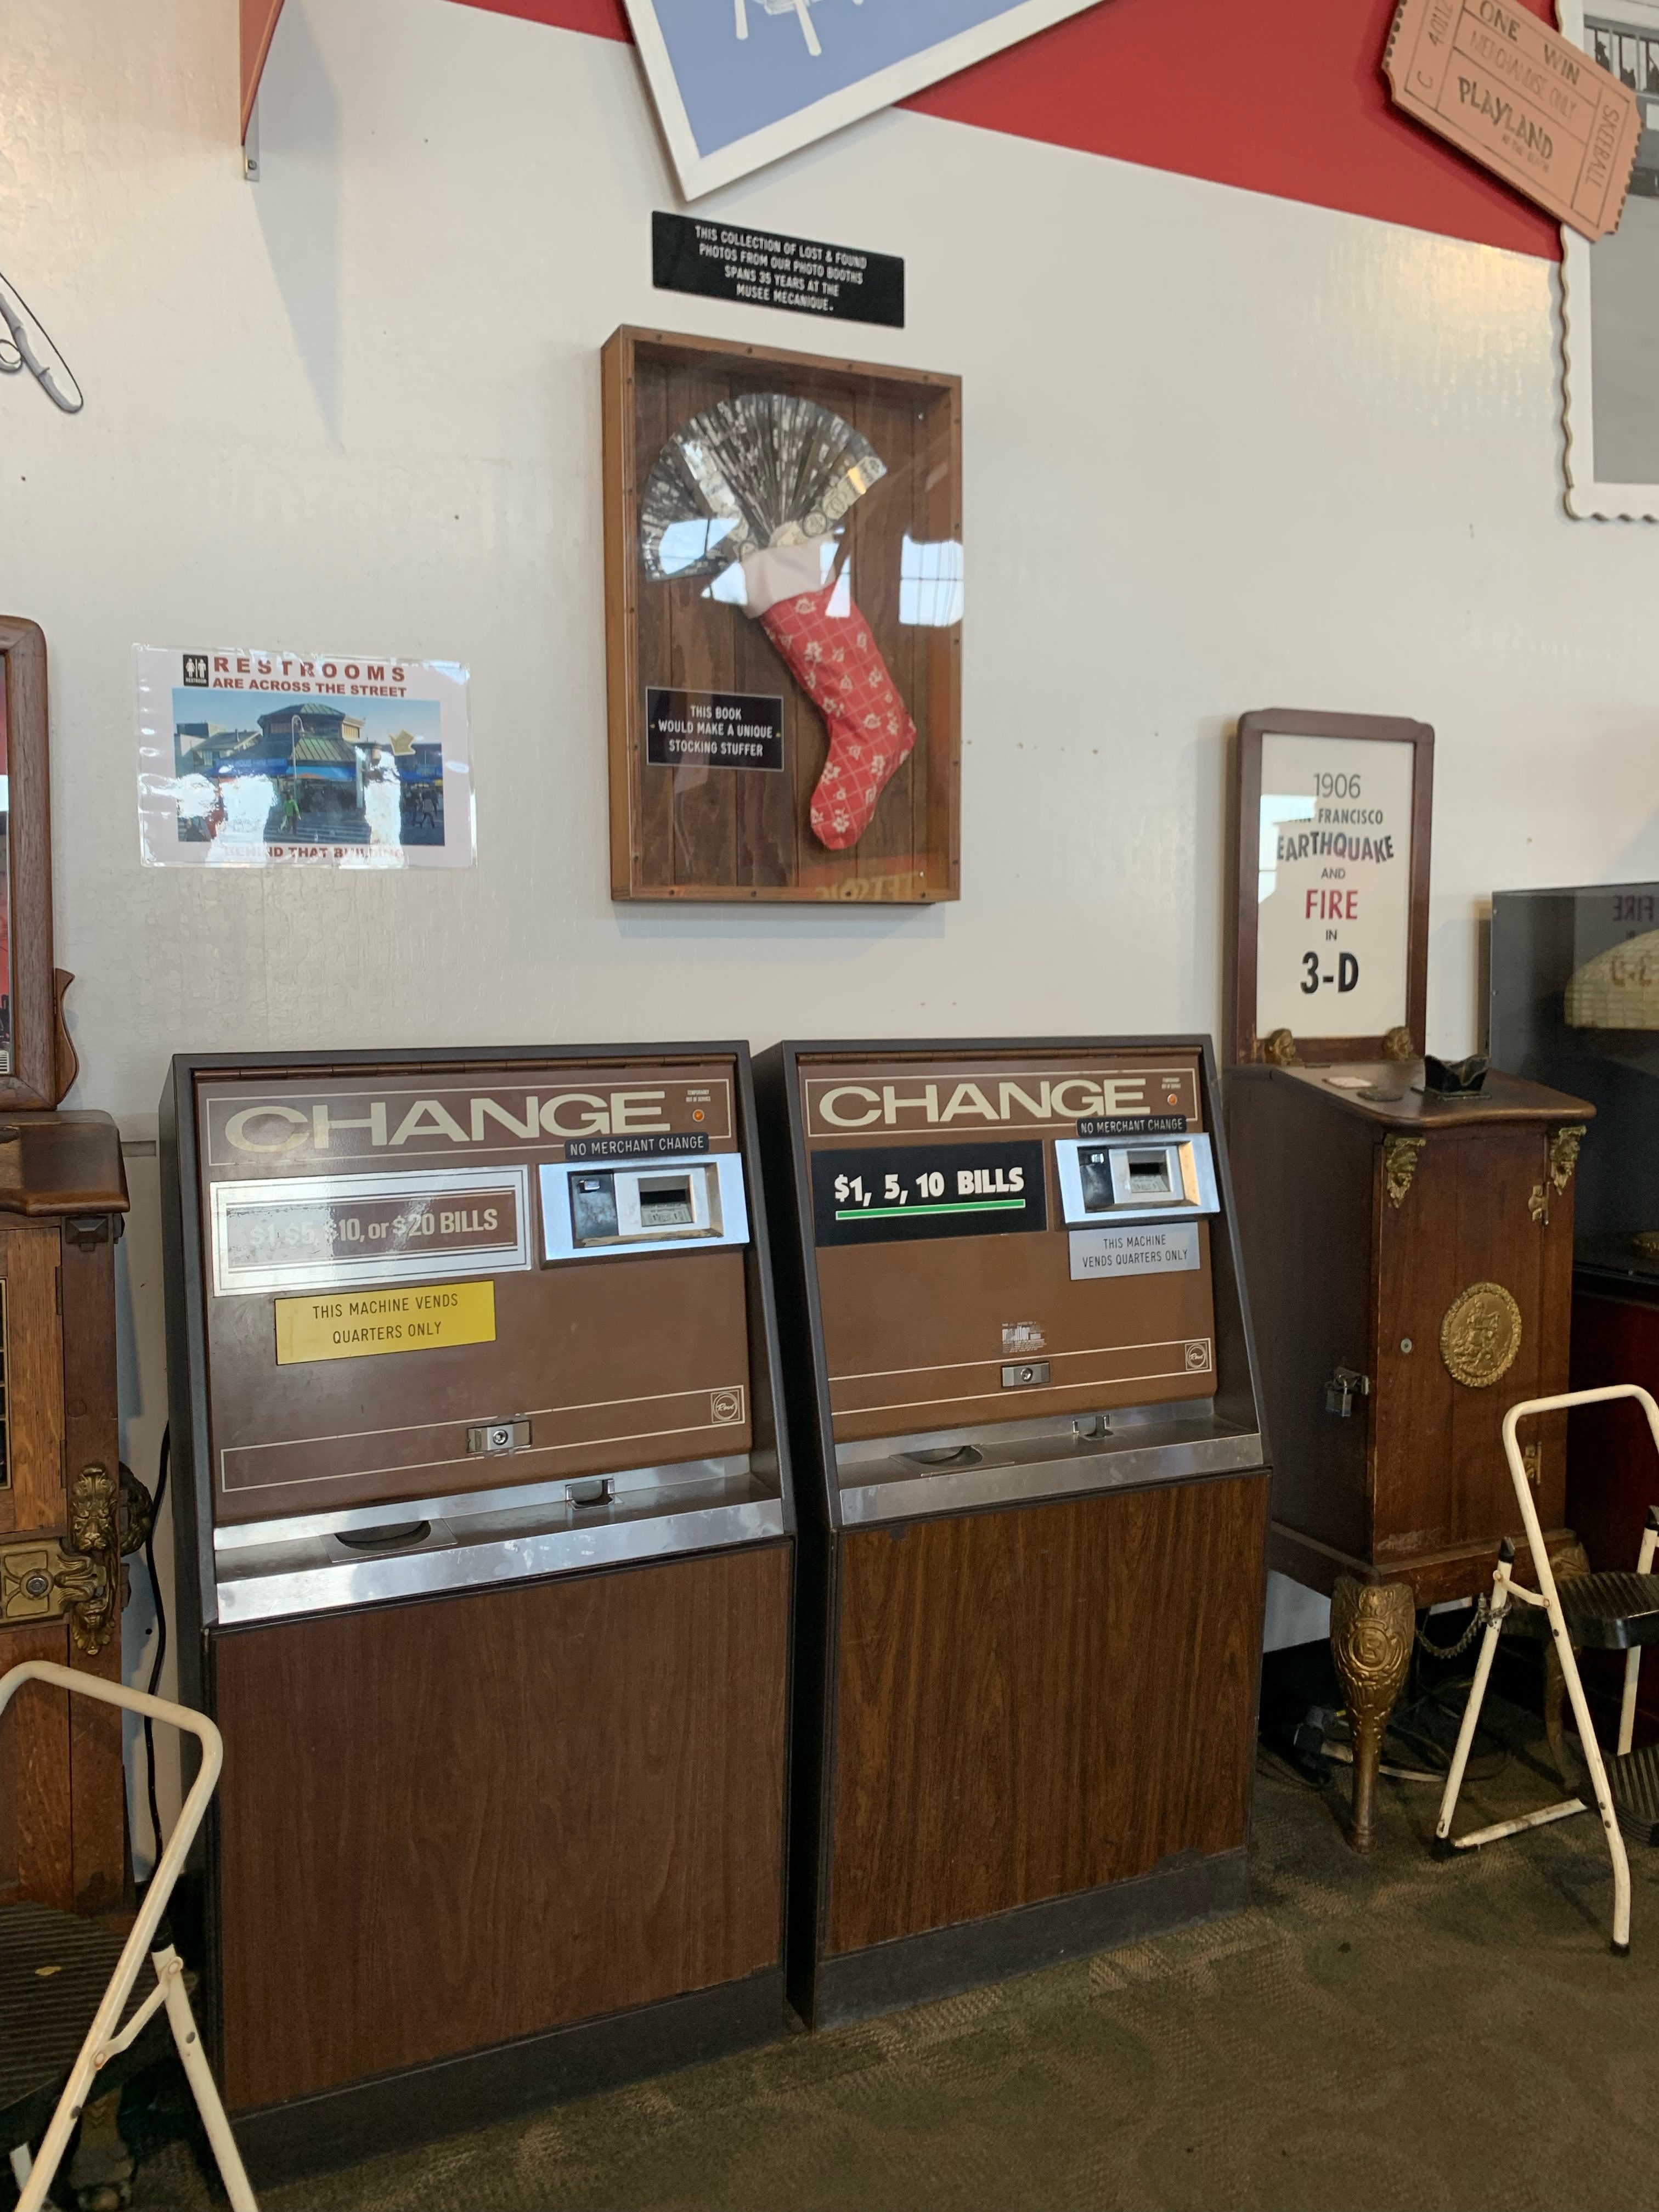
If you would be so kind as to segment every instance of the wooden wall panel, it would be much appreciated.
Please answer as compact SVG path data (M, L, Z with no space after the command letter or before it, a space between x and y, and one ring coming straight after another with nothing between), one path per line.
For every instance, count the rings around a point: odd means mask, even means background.
M0 1275L4 1280L8 1309L6 1400L10 1484L0 1491L0 1532L62 1531L64 1526L64 1494L63 1352L58 1275L59 1235L55 1224L9 1224L0 1229Z
M233 2108L248 2108L733 1979L778 1965L790 1549L780 1546L221 1634L214 1642L217 1717L227 1743L220 1801L220 1901L226 2092Z
M32 1682L18 1692L0 1722L0 1904L27 1899L68 1911L75 1908L70 1798L70 1727L67 1692ZM69 1633L62 1625L45 1625L0 1633L0 1668L37 1658L67 1664Z
M1218 1852L1244 1842L1252 1758L1268 1485L1265 1474L857 1532L843 1540L827 1951L846 1952L1143 1873L1176 1851Z

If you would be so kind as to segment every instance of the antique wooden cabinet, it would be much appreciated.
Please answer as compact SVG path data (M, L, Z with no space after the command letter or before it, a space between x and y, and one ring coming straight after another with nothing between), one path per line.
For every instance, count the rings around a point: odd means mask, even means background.
M119 1680L123 1550L142 1538L143 1523L130 1509L143 1494L119 1469L113 1249L128 1203L116 1125L105 1114L53 1111L76 1073L59 1009L70 977L52 969L45 641L36 625L0 617L0 1669L37 1657ZM0 1901L23 1899L94 1912L120 1905L128 1885L121 1717L117 1710L28 1685L0 1722Z
M812 2024L856 2017L1243 1906L1263 1592L1267 1474L1207 1039L781 1045L757 1061L802 1504L791 1851L790 1990Z
M1357 1733L1354 1842L1370 1843L1370 1784L1382 1731L1409 1662L1416 1609L1486 1589L1505 1534L1526 1554L1499 1431L1510 1404L1567 1389L1576 1160L1594 1109L1583 1101L1494 1072L1478 1092L1441 1097L1426 1090L1420 1060L1353 1065L1239 1066L1228 1072L1228 1129L1274 1461L1270 1563L1300 1583L1334 1595L1333 1645ZM1534 1424L1526 1451L1552 1553L1573 1540L1565 1522L1565 1418Z

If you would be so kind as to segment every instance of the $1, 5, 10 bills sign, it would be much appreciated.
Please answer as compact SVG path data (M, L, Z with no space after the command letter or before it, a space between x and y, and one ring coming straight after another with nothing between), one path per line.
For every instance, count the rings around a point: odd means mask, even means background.
M1261 735L1256 861L1255 1031L1260 1040L1285 1029L1298 1038L1376 1040L1409 1022L1413 962L1413 822L1419 745L1412 738L1360 738L1282 732L1266 727Z

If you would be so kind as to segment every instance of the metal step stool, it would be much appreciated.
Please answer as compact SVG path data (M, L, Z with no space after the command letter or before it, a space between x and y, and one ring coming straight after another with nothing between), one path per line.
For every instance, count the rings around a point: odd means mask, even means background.
M1459 1838L1450 1835L1451 1823L1500 1633L1505 1629L1553 1643L1579 1731L1580 1742L1612 1861L1614 1883L1613 1950L1620 1956L1630 1951L1630 1875L1624 1838L1627 1832L1651 1843L1659 1833L1659 1750L1632 1752L1641 1650L1659 1639L1659 1577L1651 1572L1659 1537L1659 1508L1650 1508L1635 1573L1601 1571L1557 1582L1540 1528L1516 1434L1520 1420L1583 1405L1629 1398L1640 1403L1659 1451L1659 1406L1647 1391L1633 1385L1619 1385L1522 1402L1509 1409L1503 1422L1503 1439L1519 1512L1540 1586L1535 1592L1512 1581L1515 1544L1506 1537L1500 1549L1485 1633L1437 1825L1436 1849L1447 1857L1587 1810L1583 1799L1575 1796ZM1626 1659L1616 1758L1603 1760L1577 1668L1574 1648L1625 1650Z

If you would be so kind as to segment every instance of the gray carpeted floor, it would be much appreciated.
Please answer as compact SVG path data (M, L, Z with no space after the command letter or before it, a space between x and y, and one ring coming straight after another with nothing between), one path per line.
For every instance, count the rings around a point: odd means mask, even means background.
M1334 1820L1334 1801L1264 1759L1256 1791L1252 1908L1243 1916L852 2028L781 2045L265 2194L264 2212L553 2211L553 2208L1646 2208L1659 2199L1659 1852L1636 1857L1633 1957L1616 1961L1607 1951L1611 1881L1598 1825L1583 1816L1443 1866L1425 1852L1437 1802L1435 1790L1385 1782L1380 1850L1368 1862L1350 1853ZM190 2212L218 2201L184 2143L147 2154L133 2196L134 2212ZM1560 1793L1519 1757L1468 1793L1464 1826Z

